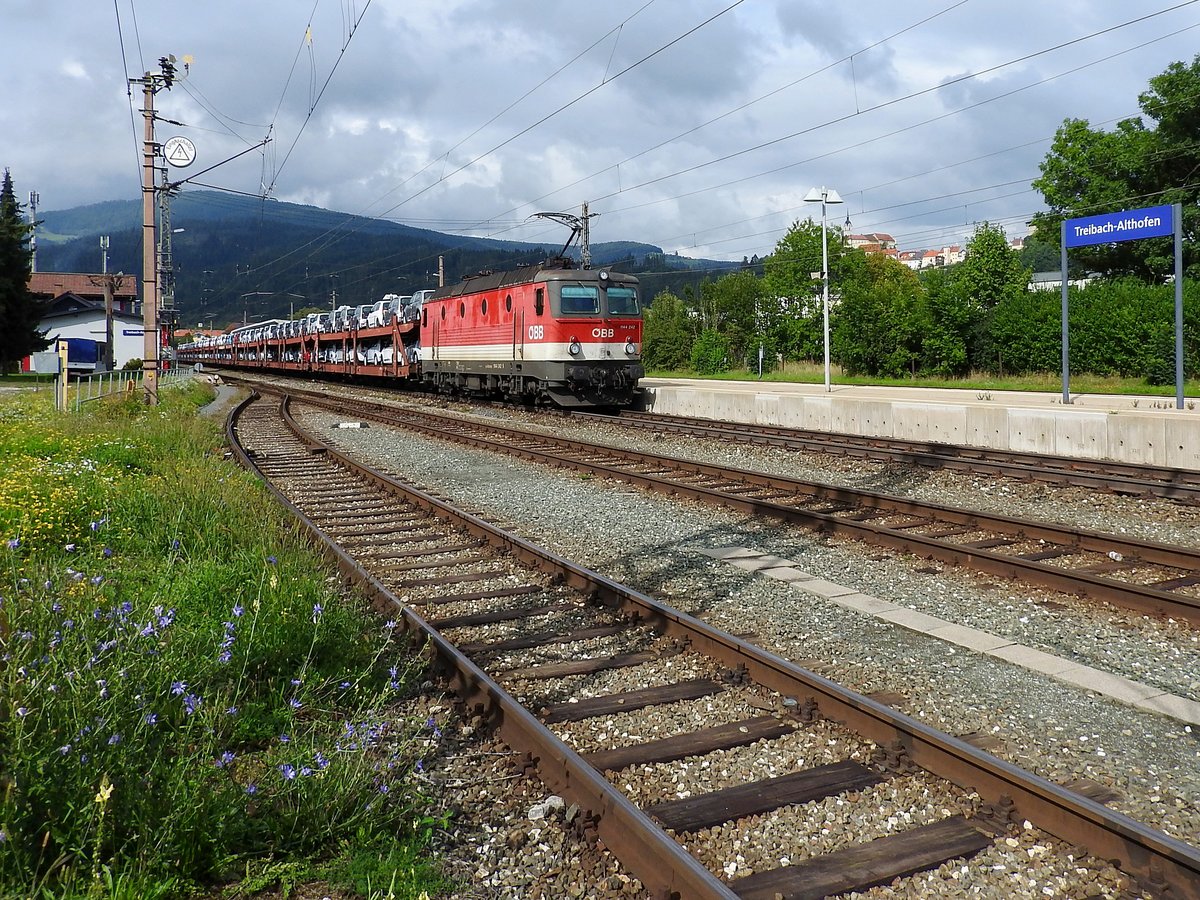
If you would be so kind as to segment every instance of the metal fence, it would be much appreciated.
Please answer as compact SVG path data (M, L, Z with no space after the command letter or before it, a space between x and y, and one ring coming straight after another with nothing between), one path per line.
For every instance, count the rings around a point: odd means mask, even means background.
M128 391L137 391L141 389L143 369L131 370L122 370L82 376L72 380L70 386L74 391L74 408L77 412L83 404L103 397ZM169 369L158 374L158 384L160 388L176 386L191 378L194 373L192 367Z

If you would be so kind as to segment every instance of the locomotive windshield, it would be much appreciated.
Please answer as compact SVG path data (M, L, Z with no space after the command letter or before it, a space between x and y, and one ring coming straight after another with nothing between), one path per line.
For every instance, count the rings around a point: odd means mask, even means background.
M636 289L632 287L610 285L607 290L607 299L608 315L613 316L635 316L639 314L639 308Z
M589 314L594 315L600 313L599 296L599 289L593 285L574 284L576 285L561 285L561 310L563 314Z

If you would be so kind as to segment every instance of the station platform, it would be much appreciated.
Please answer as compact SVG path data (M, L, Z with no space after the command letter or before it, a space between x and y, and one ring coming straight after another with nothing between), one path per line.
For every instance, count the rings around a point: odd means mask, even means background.
M1185 399L1185 409L1175 409L1175 398L1126 395L1072 394L1070 406L1063 403L1061 392L1027 392L837 385L826 393L824 385L650 378L642 380L646 410L651 412L869 436L942 443L1200 470L1200 398Z

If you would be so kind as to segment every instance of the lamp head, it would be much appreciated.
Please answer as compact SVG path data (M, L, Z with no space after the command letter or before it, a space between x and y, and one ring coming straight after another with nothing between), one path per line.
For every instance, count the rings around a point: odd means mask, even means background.
M805 202L820 202L828 204L836 204L844 202L836 190L830 188L823 187L819 188L812 188L803 198Z

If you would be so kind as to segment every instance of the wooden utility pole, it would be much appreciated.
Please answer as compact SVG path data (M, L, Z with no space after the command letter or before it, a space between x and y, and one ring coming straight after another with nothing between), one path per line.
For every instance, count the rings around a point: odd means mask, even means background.
M156 262L155 177L155 163L159 148L155 141L154 120L154 95L162 88L170 89L175 79L175 57L171 55L159 59L160 74L146 72L141 79L131 79L131 83L140 83L143 87L144 102L142 111L144 119L142 195L143 199L143 264L142 282L143 290L143 383L146 405L158 405L158 382L160 331L158 319L158 283Z
M154 136L154 99L157 77L147 72L143 80L144 104L143 179L142 187L143 207L143 271L142 275L143 299L143 383L145 404L153 406L158 404L158 348L156 239L155 228L155 189L154 166L157 149Z

